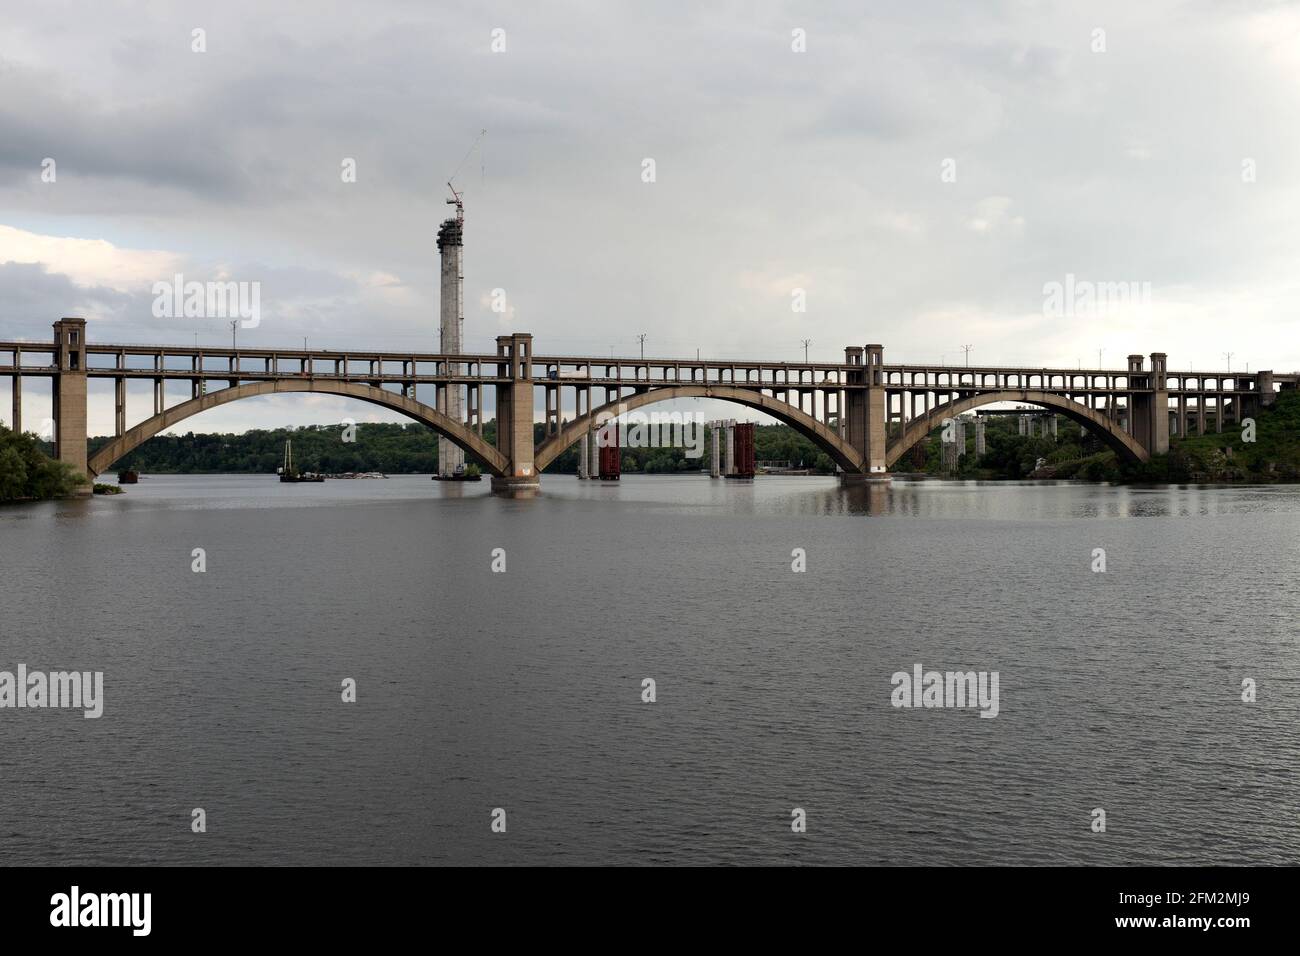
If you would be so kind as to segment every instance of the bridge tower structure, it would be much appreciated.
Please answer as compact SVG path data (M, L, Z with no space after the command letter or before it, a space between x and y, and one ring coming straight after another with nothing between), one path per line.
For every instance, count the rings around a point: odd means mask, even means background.
M79 473L86 474L88 457L87 436L87 376L85 320L81 318L63 318L53 324L56 348L55 358L58 371L52 391L52 415L54 422L55 454L58 459L76 468ZM79 493L90 494L92 485L88 482L79 489ZM119 395L118 408L124 403Z
M1163 454L1169 451L1169 407L1167 377L1167 355L1162 352L1151 353L1151 370L1145 371L1143 355L1133 354L1128 356L1129 387L1143 390L1133 392L1128 396L1131 434L1150 454Z
M841 480L863 480L888 481L886 458L887 437L886 420L887 395L883 363L883 345L869 344L864 347L845 347L845 361L849 368L846 375L846 384L852 387L845 391L844 424L844 437L863 457L866 468L864 472L857 474L841 473Z
M534 397L532 335L525 333L497 336L498 378L509 378L509 383L496 385L497 448L510 463L508 473L492 477L492 489L500 491L527 491L540 488L540 479L534 464Z

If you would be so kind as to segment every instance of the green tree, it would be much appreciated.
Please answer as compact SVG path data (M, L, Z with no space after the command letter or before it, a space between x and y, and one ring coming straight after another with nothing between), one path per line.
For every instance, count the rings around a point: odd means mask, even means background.
M42 452L40 445L33 436L14 432L0 425L0 501L62 497L72 494L88 480L74 468L66 463L52 459Z

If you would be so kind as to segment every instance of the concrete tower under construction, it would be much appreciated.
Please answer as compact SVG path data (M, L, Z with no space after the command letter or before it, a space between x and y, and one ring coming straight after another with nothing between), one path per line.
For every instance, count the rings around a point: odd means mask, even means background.
M438 231L437 244L441 259L440 310L440 352L449 355L461 354L463 350L463 208L457 198L457 216L444 221ZM449 439L440 436L438 448L439 475L443 477L453 476L463 471L465 452ZM462 422L464 402L461 386L451 386L438 389L438 410L458 422Z

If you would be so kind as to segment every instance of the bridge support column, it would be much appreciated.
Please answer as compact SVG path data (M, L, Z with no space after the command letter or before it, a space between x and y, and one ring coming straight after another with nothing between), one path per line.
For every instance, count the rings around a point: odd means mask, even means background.
M1146 375L1143 369L1144 360L1141 355L1129 355L1128 360L1128 411L1127 431L1151 454L1167 453L1169 446L1168 397L1164 353L1151 353L1152 368Z
M579 444L579 450L577 468L577 476L580 480L588 478L589 444L590 430L581 436Z
M1167 353L1151 353L1150 393L1138 399L1139 404L1146 403L1145 422L1142 429L1146 434L1148 440L1141 442L1151 455L1164 454L1169 451L1169 399L1167 387ZM1139 414L1143 409L1135 409L1134 414Z
M18 434L22 434L22 375L15 373L12 378L12 417L10 421L12 430ZM15 355L15 366L20 365L20 359Z
M87 383L85 353L85 320L80 318L65 318L53 324L57 349L56 358L59 370L53 386L53 416L55 424L56 458L70 465L89 480L78 493L91 494L91 478L87 469Z
M1259 392L1258 403L1261 409L1271 406L1276 402L1276 393L1274 389L1274 374L1272 370L1258 372L1256 378L1257 387Z
M721 429L717 422L710 423L711 447L711 454L710 477L715 479L721 477Z
M115 436L119 437L125 433L126 429L126 380L122 377L114 378L115 392Z
M532 370L532 335L524 333L498 337L498 376L510 378L510 384L496 386L497 432L497 447L509 461L507 474L492 478L492 491L529 494L540 490L540 481L534 466L534 412Z
M846 482L866 480L887 481L886 462L888 396L885 387L883 364L883 345L869 344L864 348L846 347L846 365L855 366L847 371L846 376L849 387L846 391L845 418L847 427L846 440L862 454L864 461L863 470L858 473L842 473L841 480Z

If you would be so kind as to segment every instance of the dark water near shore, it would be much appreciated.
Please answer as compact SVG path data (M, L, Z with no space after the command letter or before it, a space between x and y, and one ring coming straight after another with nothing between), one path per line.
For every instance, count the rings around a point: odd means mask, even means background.
M830 479L629 478L615 486L547 476L542 498L518 502L489 497L486 483L450 487L419 477L282 486L271 477L147 477L121 497L0 508L0 669L103 670L105 715L94 721L70 711L0 709L0 863L45 863L1047 863L1300 863L1300 487L1135 489L1074 485L915 483L842 491ZM891 673L924 668L999 671L1001 715L890 707ZM190 833L193 807L207 810L208 833ZM793 807L807 810L808 833L790 833ZM342 679L356 678L358 703L340 702ZM1089 832L1094 807L1107 810L1107 833ZM793 548L806 549L808 573L790 572ZM507 810L507 833L490 832L494 807ZM1106 549L1107 574L1091 573L1093 548ZM1258 702L1239 700L1245 677L1258 681ZM492 549L506 549L507 573L491 573ZM640 702L644 677L657 681L657 703ZM206 549L207 572L191 572L192 549Z

